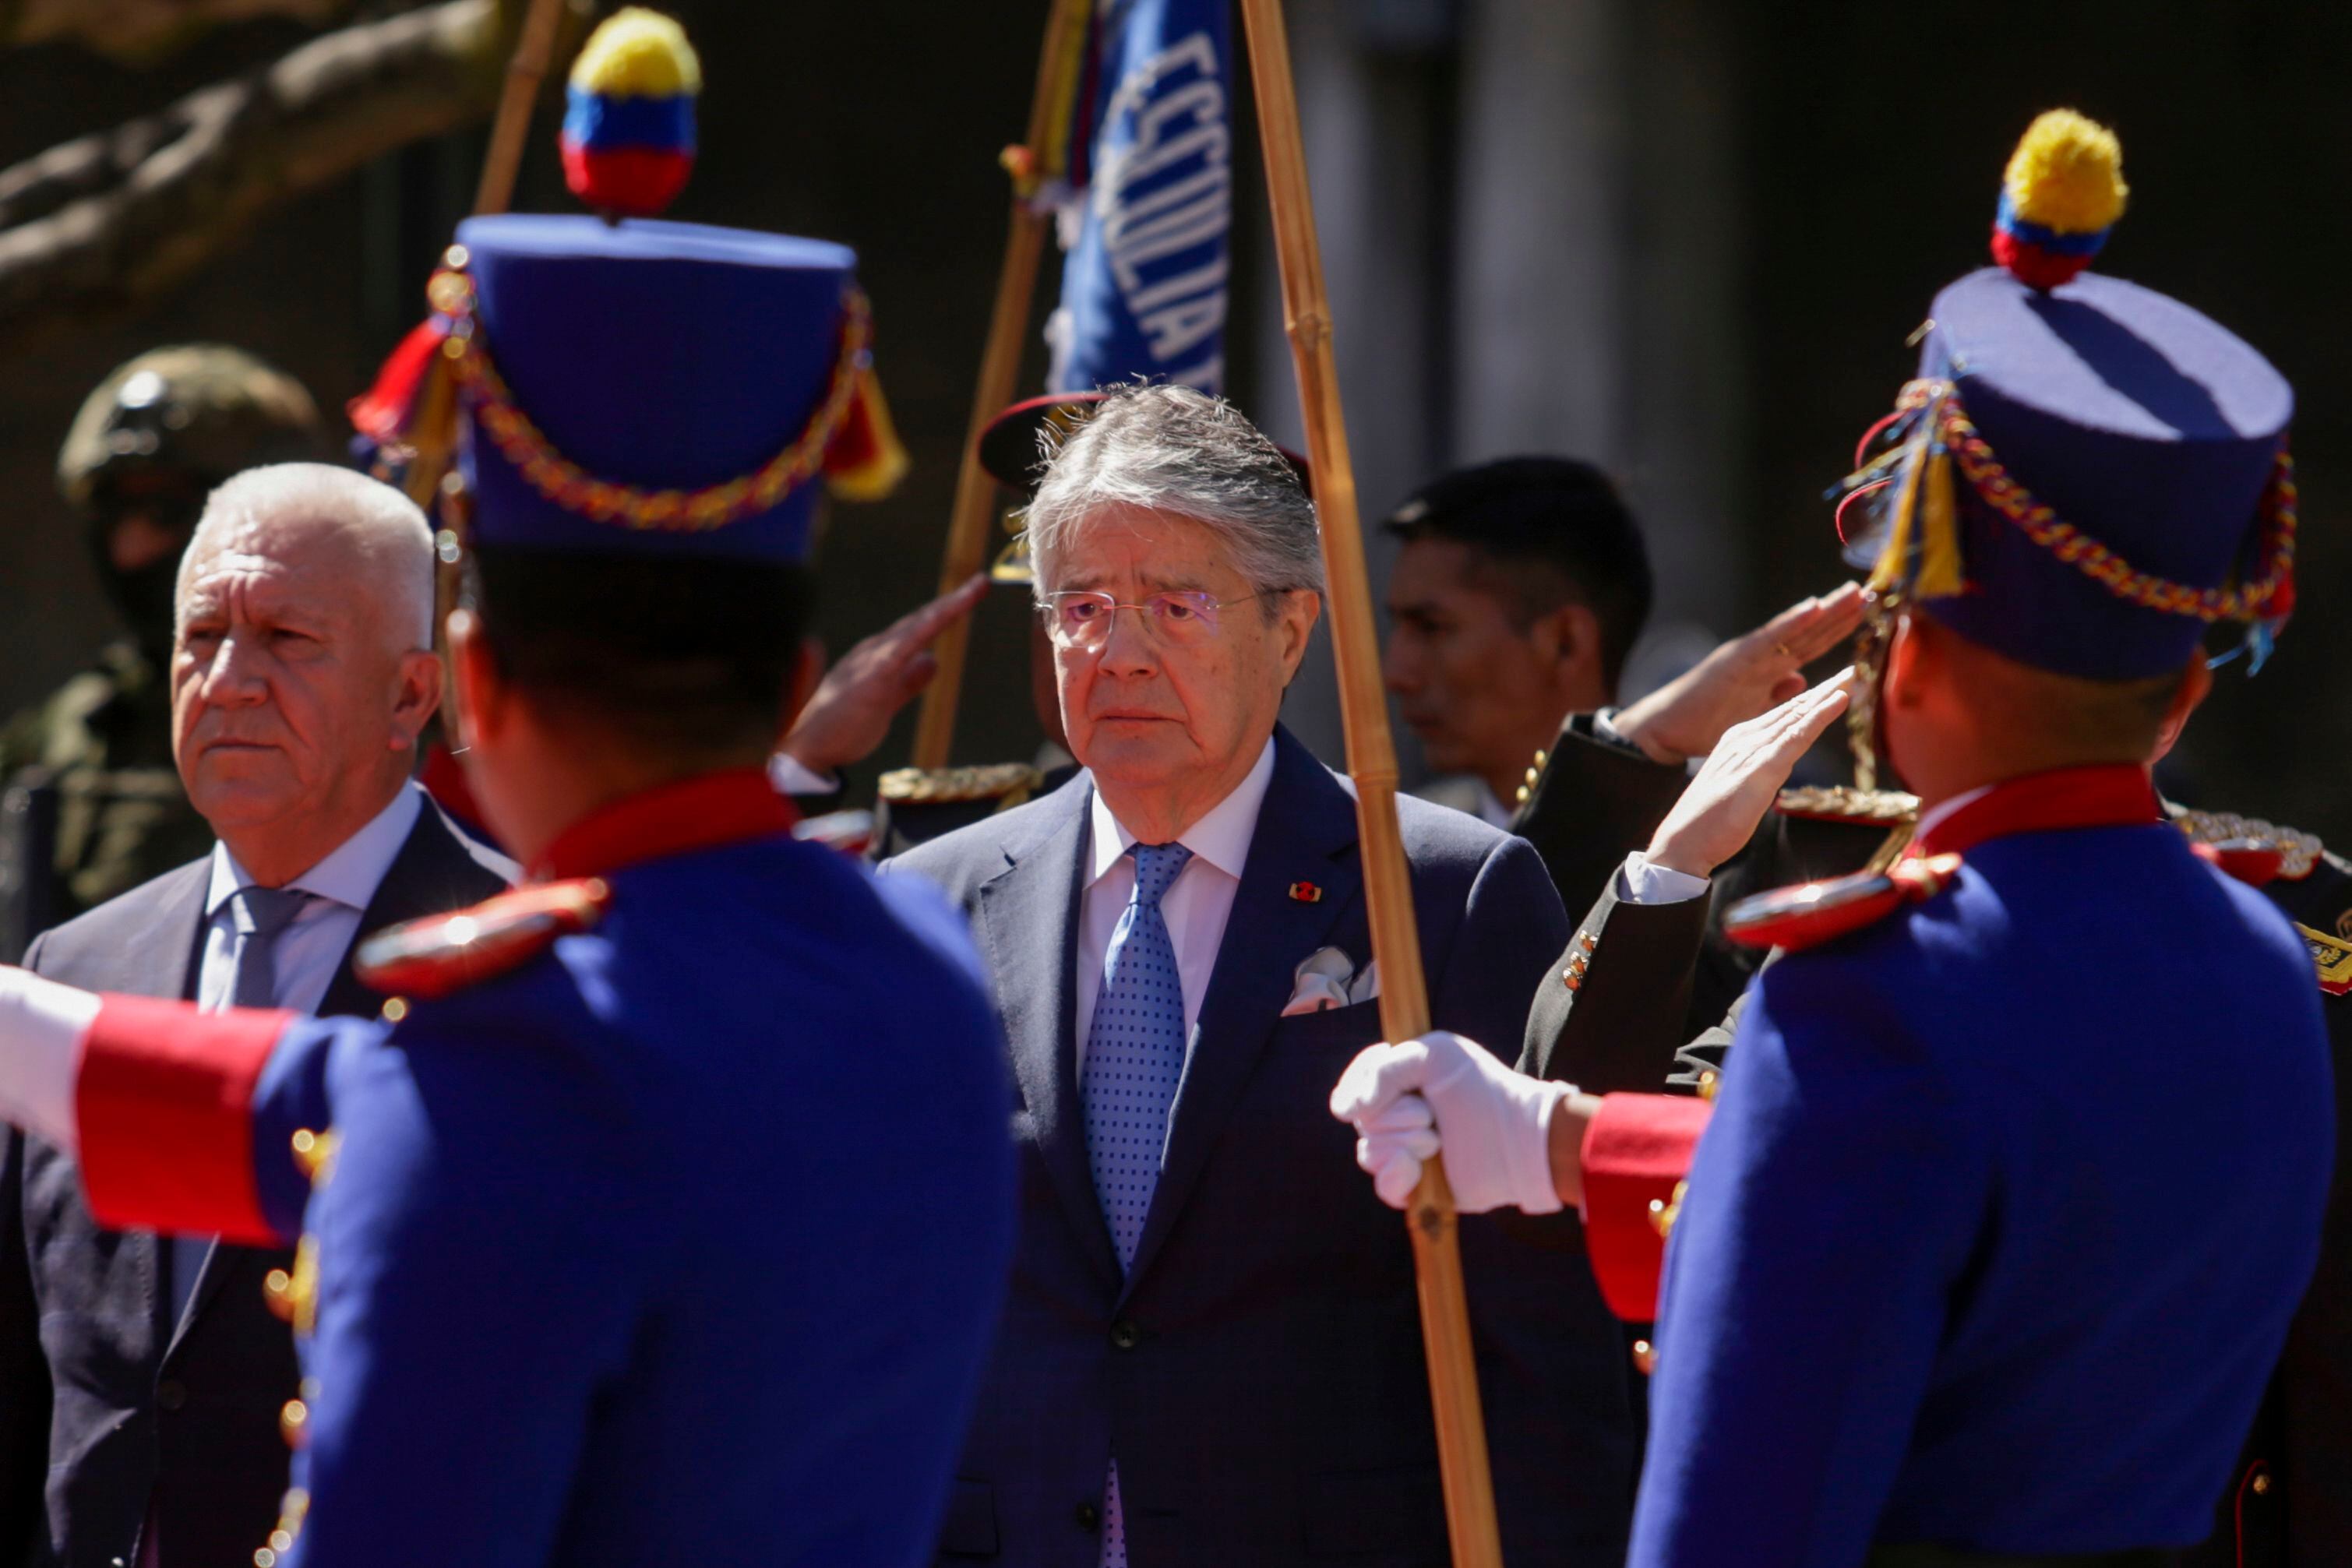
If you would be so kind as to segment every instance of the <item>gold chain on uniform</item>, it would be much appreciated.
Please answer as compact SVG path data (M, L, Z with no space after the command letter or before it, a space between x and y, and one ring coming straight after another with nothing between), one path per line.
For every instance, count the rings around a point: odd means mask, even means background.
M480 423L507 462L545 499L577 515L640 530L705 532L772 507L820 472L828 448L854 398L860 375L869 364L870 308L864 292L853 287L845 291L841 345L825 397L798 436L754 473L696 491L646 490L598 479L564 456L519 406L497 368L475 316L476 292L465 247L452 246L427 287L431 307L452 323L442 349L461 385L473 393Z
M2297 492L2291 456L2284 439L2278 446L2265 507L2260 576L2251 582L2200 590L2137 570L2109 548L2063 519L2011 476L1966 413L1958 388L1947 381L1916 380L1904 386L1895 407L1906 413L1939 402L1937 434L1979 496L2036 544L2122 599L2147 609L2194 617L2202 622L2261 620L2284 585L2291 580L2297 530Z

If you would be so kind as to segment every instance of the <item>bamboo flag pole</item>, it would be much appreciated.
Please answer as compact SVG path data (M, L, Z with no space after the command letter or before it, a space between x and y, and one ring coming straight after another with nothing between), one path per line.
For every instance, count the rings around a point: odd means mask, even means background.
M1381 974L1381 1021L1388 1040L1420 1036L1429 1026L1425 981L1396 808L1397 763L1388 722L1353 475L1341 413L1323 271L1313 214L1287 38L1278 0L1240 0L1248 41L1284 298L1319 520L1349 768L1356 785L1361 859L1373 951ZM1441 1164L1431 1162L1408 1209L1454 1568L1500 1568L1501 1554L1461 1263L1456 1218Z
M1069 95L1066 72L1076 66L1075 40L1083 40L1089 0L1055 0L1043 44L1026 140L1007 160L1019 162L997 288L965 438L940 578L940 593L950 592L983 568L990 541L996 485L979 460L978 442L989 421L1013 401L1049 216L1034 209L1027 197L1025 172L1042 167L1053 155L1055 108ZM910 760L917 768L941 768L950 759L969 636L969 622L961 620L948 627L932 645L938 669L919 708Z
M531 0L509 66L472 210L476 215L505 212L509 205L535 101L550 65L564 0Z
M509 206L536 99L550 64L565 0L530 0L509 63L472 209L473 216L501 213ZM411 500L434 516L435 501L455 444L455 388L446 364L436 361L428 371L410 427L415 454L405 474L404 486ZM454 580L454 567L446 561L439 576Z

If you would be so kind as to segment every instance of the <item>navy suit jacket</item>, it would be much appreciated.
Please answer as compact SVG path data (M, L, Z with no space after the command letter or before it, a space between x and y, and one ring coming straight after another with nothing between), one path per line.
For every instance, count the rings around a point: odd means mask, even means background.
M89 1215L74 1160L38 1140L0 1133L0 1562L104 1568L137 1561L142 1532L152 1521L169 1563L244 1564L268 1538L286 1485L289 1457L278 1414L299 1385L292 1333L265 1305L262 1281L270 1269L290 1267L291 1251L215 1244L194 1284L186 1317L173 1322L168 1245L150 1232L105 1230ZM40 936L26 957L33 971L87 988L166 998L193 998L202 961L212 862L208 856L149 882ZM428 804L362 916L361 933L480 902L507 884ZM382 1001L355 978L347 953L318 1010L322 1017L373 1013Z
M1084 774L1050 796L923 845L891 864L934 879L967 909L990 967L1021 1096L1022 1212L1013 1288L942 1535L942 1562L1000 1561L1034 1568L1095 1568L1107 1464L1117 1453L1130 1559L1137 1568L1339 1562L1392 1568L1448 1562L1409 1235L1353 1163L1351 1132L1328 1114L1328 1095L1350 1058L1381 1035L1376 1002L1283 1019L1297 962L1327 945L1370 958L1353 800L1287 732L1276 731L1276 762L1175 1101L1161 1175L1130 1271L1123 1279L1090 1177L1076 1062L1076 937L1093 787ZM1599 1299L1574 1215L1470 1217L1461 1228L1506 1552L1517 1563L1616 1563L1623 1549L1634 1458L1623 1341ZM1398 800L1435 1023L1514 1052L1531 997L1569 935L1562 905L1532 849L1467 815L1409 799ZM1291 897L1297 883L1318 886L1319 902Z

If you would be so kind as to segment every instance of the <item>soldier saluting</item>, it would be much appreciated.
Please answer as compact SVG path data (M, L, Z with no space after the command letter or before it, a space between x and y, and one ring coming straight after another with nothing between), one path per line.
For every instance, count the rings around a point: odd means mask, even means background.
M2212 868L2163 817L2145 762L2210 685L2200 640L2215 621L2248 622L2259 653L2291 609L2295 497L2284 444L2293 392L2259 353L2191 308L2084 268L2123 204L2112 134L2063 111L2037 120L2008 169L1990 268L1959 280L1936 299L1919 367L1864 484L1885 480L1874 588L1900 608L1874 698L1880 747L1923 800L1918 839L1891 872L1769 896L1733 912L1731 927L1789 950L1751 988L1710 1124L1698 1103L1590 1096L1500 1071L1445 1037L1368 1051L1334 1095L1385 1192L1400 1192L1440 1133L1464 1207L1580 1202L1612 1305L1645 1316L1650 1222L1673 1232L1659 1308L1652 1437L1630 1557L1633 1564L2156 1566L2201 1539L2316 1254L2333 1138L2326 1040L2302 941L2263 897ZM2133 1042L2120 1071L2090 1072L2095 1041Z

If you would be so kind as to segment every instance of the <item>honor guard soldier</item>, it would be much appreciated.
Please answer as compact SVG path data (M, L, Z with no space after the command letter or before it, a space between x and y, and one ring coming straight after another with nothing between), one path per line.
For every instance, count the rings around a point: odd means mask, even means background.
M1612 1305L1643 1317L1657 1237L1671 1232L1657 1325L1652 1432L1631 1563L2154 1568L2202 1539L2317 1253L2336 1120L2311 947L2268 900L2219 869L2248 845L2200 853L2166 820L2146 765L2210 685L2200 641L2214 622L2244 622L2258 657L2292 609L2295 497L2284 443L2293 392L2259 353L2198 312L2152 291L2084 271L2125 199L2113 135L2063 110L2035 121L2008 169L1994 239L1999 262L1940 294L1881 454L1853 482L1879 487L1873 587L1895 619L1870 702L1879 749L1921 799L1918 836L1889 870L1752 900L1728 915L1732 932L1785 951L1751 987L1715 1102L1581 1093L1485 1067L1486 1055L1443 1036L1366 1052L1334 1094L1384 1193L1400 1200L1442 1132L1462 1207L1579 1201ZM2090 1042L2130 1040L2130 1070L2086 1076Z
M386 996L381 1019L341 1022L93 996L0 970L0 1106L79 1153L92 1208L106 1223L302 1240L296 1269L274 1287L304 1339L305 1392L282 1418L299 1449L284 1521L252 1557L257 1568L404 1568L436 1560L527 1564L912 1564L929 1561L1009 1264L1013 1183L1003 1051L970 938L937 894L792 835L793 812L762 768L810 669L801 643L820 484L870 472L877 457L866 309L848 249L812 240L672 223L506 214L465 222L431 292L462 398L463 475L474 505L467 607L450 618L462 739L478 800L530 872L519 890L466 913L374 937L361 960ZM673 23L625 11L587 47L572 112L593 130L676 133L691 63ZM79 1057L80 1077L28 1093L27 1067Z
M209 490L238 471L257 465L320 457L326 447L322 423L310 393L295 380L245 351L214 343L153 349L116 368L82 404L58 459L59 492L79 519L107 600L130 632L42 704L16 716L0 732L0 960L14 961L37 934L207 852L213 835L189 804L173 761L168 671L176 568Z

